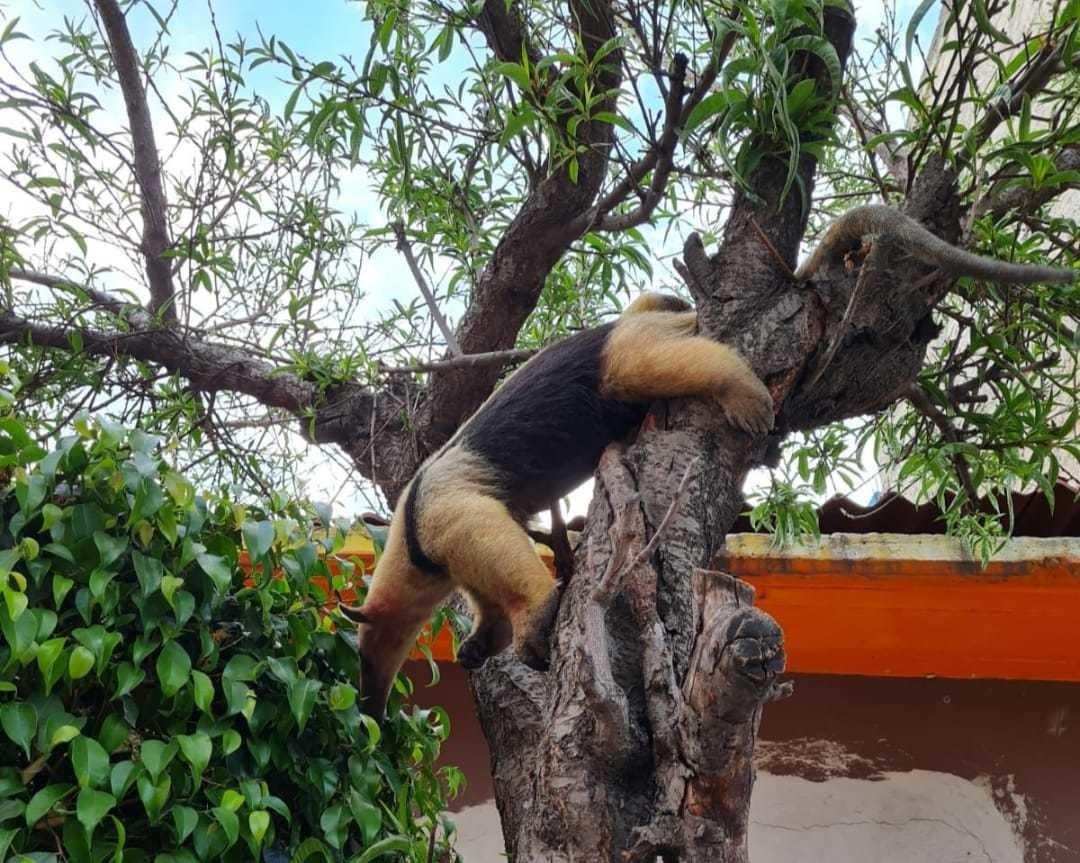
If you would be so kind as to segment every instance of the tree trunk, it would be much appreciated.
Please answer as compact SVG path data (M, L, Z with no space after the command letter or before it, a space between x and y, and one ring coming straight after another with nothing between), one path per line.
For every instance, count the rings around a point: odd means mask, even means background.
M776 679L784 664L782 635L775 621L752 606L752 589L709 565L742 504L741 487L748 469L766 458L767 445L733 431L704 403L675 401L653 410L633 441L611 447L601 461L585 534L576 551L575 574L566 587L552 640L552 670L538 675L504 655L471 677L480 717L490 744L496 791L508 851L514 861L745 861L754 746L763 704L787 691ZM750 180L754 194L736 194L718 253L709 257L696 236L686 242L682 272L696 301L703 331L737 346L769 386L780 412L773 447L787 430L814 426L889 404L919 369L930 336L929 311L948 285L946 277L879 242L856 273L833 264L810 286L796 284L791 273L807 220L799 194L783 196L784 165L765 161ZM959 225L953 179L942 163L927 164L909 194L908 212L947 237ZM849 51L855 21L845 10L827 7L826 31L843 62ZM799 164L800 180L809 195L817 165L807 156ZM805 74L821 79L823 71L808 57Z

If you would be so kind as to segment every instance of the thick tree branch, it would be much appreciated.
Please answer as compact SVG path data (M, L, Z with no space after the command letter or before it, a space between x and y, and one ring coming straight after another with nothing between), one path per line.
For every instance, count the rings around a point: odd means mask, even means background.
M460 355L451 359L424 363L417 363L406 366L396 367L386 367L381 369L382 373L391 375L474 368L490 365L504 366L508 364L527 360L538 351L531 349L511 349L477 354Z
M124 357L156 364L187 379L194 389L207 392L228 391L250 396L269 407L279 407L299 416L319 403L320 394L317 387L290 374L279 374L269 364L252 357L250 353L192 339L185 339L172 330L103 331L85 327L52 325L29 320L9 311L0 310L0 344L29 344L76 354L80 349L86 356L108 358Z
M486 353L511 349L523 324L536 305L548 273L584 230L578 218L591 207L605 178L614 132L612 124L593 120L577 126L576 141L579 146L577 179L571 179L569 165L560 166L534 187L501 238L488 263L477 280L472 301L457 329L458 343L463 354ZM433 374L425 408L426 447L438 447L482 403L497 382L501 367L492 365L481 368L449 369ZM591 57L617 33L608 0L571 0L570 13L587 56ZM612 110L621 75L622 51L615 47L597 67L595 84L597 91L609 94L595 109Z
M134 174L140 193L143 224L141 247L151 295L149 310L169 324L176 323L175 297L170 261L166 255L170 244L167 204L162 181L161 166L142 78L141 66L122 11L117 0L95 0L109 42L110 50L127 111L132 139Z
M541 59L539 53L531 46L519 6L515 3L504 0L486 0L476 18L476 25L484 35L493 54L503 62L521 63L523 55L528 57L531 65L535 65Z

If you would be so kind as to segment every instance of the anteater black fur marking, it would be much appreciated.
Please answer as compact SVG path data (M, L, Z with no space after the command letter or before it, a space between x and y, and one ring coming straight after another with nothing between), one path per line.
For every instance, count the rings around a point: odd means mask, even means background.
M520 522L549 506L592 475L606 445L623 437L643 421L649 404L619 401L601 396L602 352L615 323L611 323L573 335L545 349L510 377L462 428L456 443L490 463L500 480L493 492Z

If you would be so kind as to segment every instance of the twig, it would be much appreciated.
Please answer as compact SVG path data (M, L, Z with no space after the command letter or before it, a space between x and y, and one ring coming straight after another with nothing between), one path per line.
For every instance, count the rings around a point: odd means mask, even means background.
M177 321L170 259L165 256L170 246L166 200L162 182L160 160L141 74L141 66L127 26L125 16L116 0L95 0L109 43L109 47L127 111L132 139L133 167L142 205L143 229L141 248L151 295L149 310L171 324Z
M701 456L695 456L687 465L682 478L674 493L671 504L649 541L628 564L622 565L623 555L614 554L608 567L593 592L592 599L603 607L609 605L623 577L647 561L655 552L663 536L682 504L689 481L695 469L701 460Z
M397 250L402 253L439 329L443 336L451 353L456 358L464 355L454 334L445 318L438 307L435 297L424 277L413 254L411 246L406 236L404 225L401 221L395 221L392 226L394 232L397 239Z
M534 349L509 349L505 350L471 354L463 354L452 359L428 362L398 367L381 367L382 373L392 375L436 371L461 368L472 368L489 365L511 363L527 360L538 352Z
M436 826L433 820L431 827L428 849L427 863L433 863L434 859L436 839Z
M903 395L919 413L930 420L940 431L948 443L961 443L961 437L946 415L934 403L929 396L918 384L913 382L904 389ZM967 498L965 509L972 511L978 502L978 494L974 485L967 462L960 453L954 453L951 459Z
M789 263L782 256L757 222L755 218L750 217L750 223L755 232L785 274L787 274L791 280L795 281L795 274Z
M141 324L148 328L150 324L143 309L135 303L93 288L65 277L16 267L8 269L9 276L14 279L40 285L55 290L72 289L82 292L96 305L118 315L133 312L142 315Z

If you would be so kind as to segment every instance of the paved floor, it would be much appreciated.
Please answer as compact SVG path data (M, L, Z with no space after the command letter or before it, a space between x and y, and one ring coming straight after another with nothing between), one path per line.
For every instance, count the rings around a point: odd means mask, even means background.
M988 783L972 782L950 774L918 770L904 773L886 773L876 779L831 778L821 783L759 771L751 812L750 858L753 863L868 863L1024 863L1023 847L1013 827L998 809ZM453 815L459 831L458 848L467 863L493 863L505 859L497 812L493 802L469 807Z

